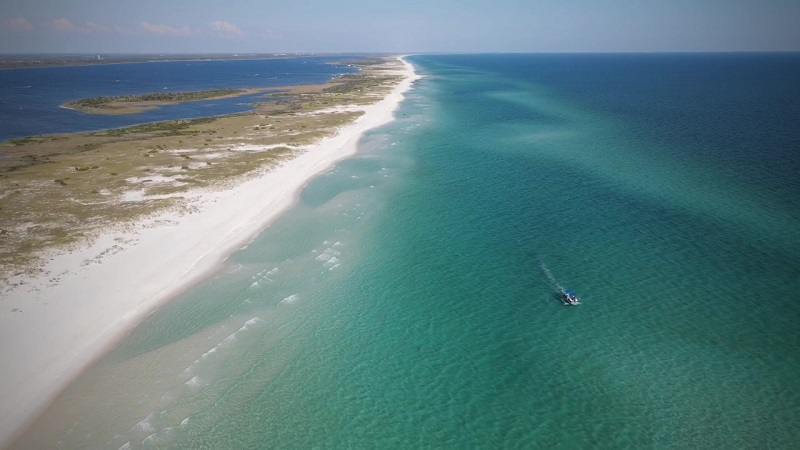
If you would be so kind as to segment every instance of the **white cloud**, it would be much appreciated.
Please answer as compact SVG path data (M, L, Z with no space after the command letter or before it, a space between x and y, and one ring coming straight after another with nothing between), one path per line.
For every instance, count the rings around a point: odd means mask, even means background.
M211 29L215 34L233 37L241 38L245 36L245 34L239 27L234 24L228 22L222 21L216 21L211 23Z
M114 32L118 34L131 36L137 34L136 31L133 30L129 28L117 25L116 24L113 28Z
M172 36L187 37L198 35L200 33L187 25L178 28L162 24L151 24L147 22L141 22L141 28L147 32L160 35Z
M65 18L61 18L52 21L49 25L51 29L58 32L71 33L82 33L86 34L95 33L107 33L111 31L109 27L103 24L89 21L85 22L84 26L77 25Z
M51 21L50 25L53 30L61 32L85 32L89 30L87 30L77 26L69 20L65 18L61 18Z
M17 18L9 19L0 24L0 28L4 31L23 32L29 32L34 30L33 25L26 19L22 17Z
M96 32L106 33L110 31L109 27L105 25L89 21L86 22L86 27L90 30Z

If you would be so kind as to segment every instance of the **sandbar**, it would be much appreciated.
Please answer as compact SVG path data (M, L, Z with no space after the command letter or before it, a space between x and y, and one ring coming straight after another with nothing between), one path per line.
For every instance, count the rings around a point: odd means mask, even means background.
M100 97L88 99L75 100L62 105L63 108L70 109L90 114L111 115L122 115L137 114L147 111L158 109L162 106L167 106L190 102L211 101L238 97L268 92L274 88L252 88L250 89L223 90L191 92L183 93L156 93L117 97Z

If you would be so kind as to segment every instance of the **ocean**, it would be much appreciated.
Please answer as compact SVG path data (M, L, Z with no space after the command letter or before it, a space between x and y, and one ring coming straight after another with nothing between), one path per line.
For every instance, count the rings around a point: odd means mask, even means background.
M103 96L120 96L164 92L188 92L205 90L274 87L325 83L337 76L357 72L355 68L343 63L364 57L350 56L300 57L287 59L176 61L112 64L71 67L47 67L27 69L0 70L0 117L3 123L0 127L0 141L47 134L88 132L161 121L226 115L252 110L251 103L266 101L261 94L226 99L200 101L167 106L133 115L92 115L60 107L70 101Z
M62 395L21 443L79 448L793 448L800 440L800 158L800 55L789 54L421 55L408 58L424 78L416 83L393 122L364 136L358 154L308 183L295 207L227 261L221 273L156 311ZM582 296L581 305L566 307L558 299L565 287Z

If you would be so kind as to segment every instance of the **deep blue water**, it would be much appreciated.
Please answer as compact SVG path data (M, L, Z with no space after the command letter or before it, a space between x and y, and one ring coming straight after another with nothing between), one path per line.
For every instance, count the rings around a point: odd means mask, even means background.
M55 405L50 419L59 426L32 430L45 443L60 440L72 447L263 448L794 448L800 439L800 190L799 163L800 55L435 55L409 58L423 76L390 124L366 135L357 155L307 185L297 206L226 263L226 271L154 313L106 359L86 373ZM583 298L580 306L566 308L557 300L560 286L576 290Z
M289 59L218 61L188 61L114 64L78 67L61 67L9 70L0 70L0 141L43 134L82 132L121 127L158 121L204 117L242 112L250 109L249 103L264 100L254 96L212 101L191 102L134 115L116 116L91 115L65 109L59 106L69 101L100 96L116 96L162 92L186 92L219 89L237 89L325 83L337 75L356 72L353 68L328 63L354 59L350 57L309 57Z

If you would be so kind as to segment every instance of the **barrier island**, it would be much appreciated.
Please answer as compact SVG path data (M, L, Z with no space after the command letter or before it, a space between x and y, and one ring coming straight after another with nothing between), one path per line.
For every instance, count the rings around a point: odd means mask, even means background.
M216 100L237 97L250 94L254 94L267 91L268 89L226 89L191 92L170 92L108 97L104 96L77 100L66 103L64 107L91 114L134 114L155 109L161 106L172 105L182 103L209 100Z

